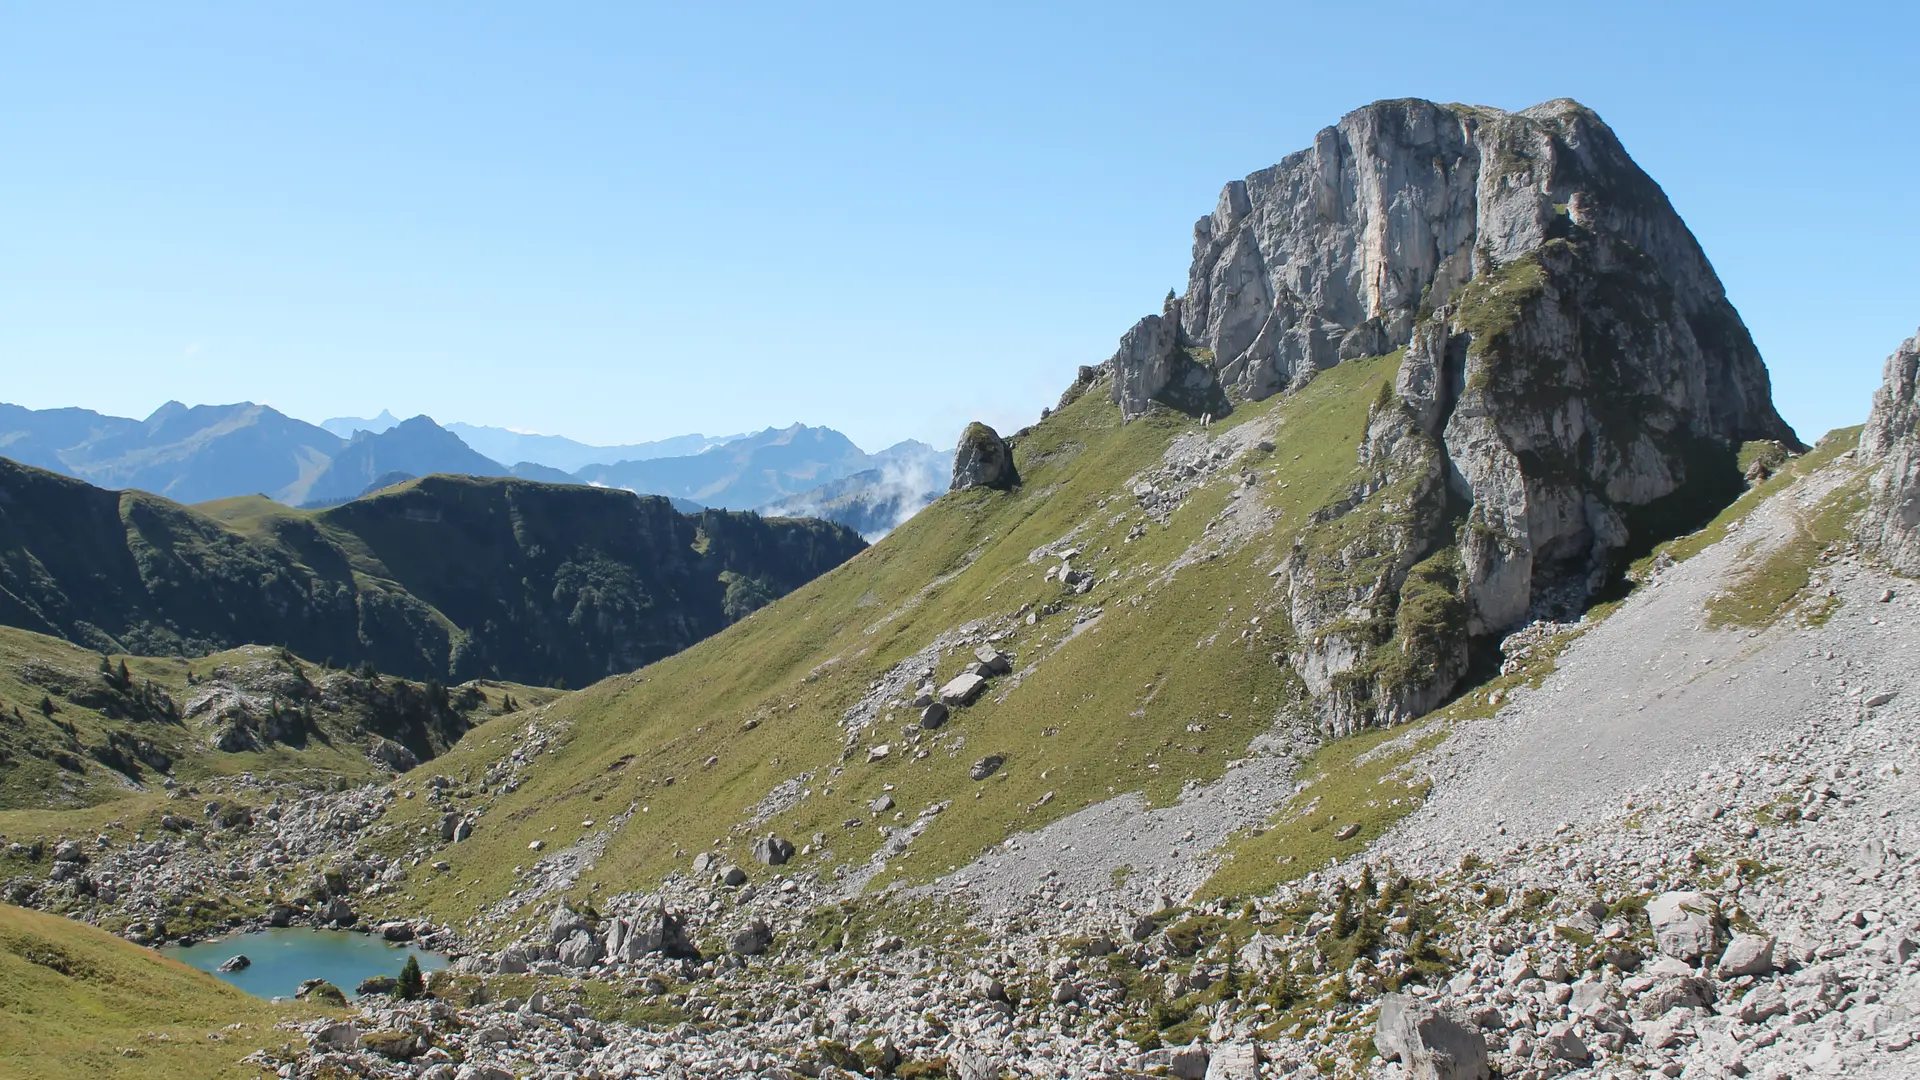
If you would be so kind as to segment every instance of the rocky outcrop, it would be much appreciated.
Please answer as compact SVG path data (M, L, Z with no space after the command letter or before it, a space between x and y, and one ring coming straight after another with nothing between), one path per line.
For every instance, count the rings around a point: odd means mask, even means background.
M1342 361L1404 351L1396 378L1373 407L1352 493L1322 510L1286 563L1297 669L1329 706L1332 728L1414 716L1440 701L1466 670L1466 640L1582 609L1630 543L1691 528L1738 493L1737 449L1751 439L1800 445L1771 405L1768 372L1701 249L1661 192L1593 112L1566 100L1514 112L1402 99L1370 104L1317 135L1313 146L1225 188L1214 212L1197 224L1187 291L1128 332L1110 365L1114 399L1128 418L1159 402L1197 413L1225 411L1195 398L1216 392L1255 400L1289 388ZM1417 618L1402 615L1410 580L1425 598Z
M978 487L1010 489L1019 482L1010 447L992 427L975 421L963 431L956 449L950 491L960 491Z
M1179 323L1179 300L1169 295L1165 314L1145 317L1122 337L1118 351L1107 366L1113 373L1111 393L1125 420L1134 419L1158 403L1196 416L1223 415L1232 408L1209 362L1211 353L1187 345Z
M1920 381L1920 333L1904 341L1886 362L1882 388L1876 391L1870 416L1860 440L1860 452L1867 460L1881 463L1870 480L1871 501L1863 520L1863 540L1902 573L1920 577L1920 429L1920 404L1916 404L1916 383Z

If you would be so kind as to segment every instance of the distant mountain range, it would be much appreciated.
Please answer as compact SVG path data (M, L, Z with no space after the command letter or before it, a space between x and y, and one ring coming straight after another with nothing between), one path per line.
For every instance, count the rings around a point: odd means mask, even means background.
M695 434L620 446L595 446L560 437L457 423L443 426L424 415L401 421L384 409L374 418L337 417L315 426L254 403L190 407L171 401L142 421L73 408L34 410L0 403L0 456L86 480L102 488L143 490L188 504L257 493L293 507L335 506L419 476L453 474L588 485L668 496L682 513L709 507L762 511L782 516L818 516L852 526L870 537L883 534L945 490L952 454L911 440L869 455L834 429L801 425L724 438Z
M455 422L444 425L475 451L500 462L531 463L569 474L591 465L692 455L744 436L713 436L690 434L649 442L619 445L593 445L563 437ZM402 423L385 409L374 418L338 417L323 421L320 427L349 440L359 431L381 433Z

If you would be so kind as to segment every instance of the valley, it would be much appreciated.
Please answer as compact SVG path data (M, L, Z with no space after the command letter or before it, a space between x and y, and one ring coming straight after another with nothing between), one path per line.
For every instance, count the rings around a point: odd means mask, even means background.
M1866 423L1805 444L1775 411L1768 371L1694 235L1595 113L1566 99L1515 112L1397 99L1360 108L1273 167L1229 183L1196 228L1189 280L1027 428L961 431L943 495L902 519L905 468L814 428L582 470L602 488L497 475L427 475L309 510L253 494L187 506L0 461L0 824L0 994L46 996L42 1024L74 1032L97 1009L134 1055L0 1051L0 1072L144 1076L149 1044L219 1075L517 1080L533 1077L1178 1077L1182 1080L1906 1076L1920 1069L1920 849L1914 839L1920 593L1913 590L1920 337L1895 350ZM450 956L419 996L261 1003L135 947L299 927L352 929ZM667 499L751 481L753 501L797 516L678 509ZM843 475L803 490L760 455L799 442ZM177 990L204 1042L118 995L163 981Z

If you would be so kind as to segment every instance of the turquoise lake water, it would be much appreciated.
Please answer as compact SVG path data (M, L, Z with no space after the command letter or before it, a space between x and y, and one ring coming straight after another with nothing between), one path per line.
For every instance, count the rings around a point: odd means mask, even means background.
M447 957L423 950L390 944L377 937L343 931L288 928L266 930L236 935L183 948L164 948L164 953L261 998L291 997L305 979L322 978L334 984L351 998L362 979L377 975L398 975L409 954L416 956L423 972L447 967ZM228 973L214 970L237 953L246 955L253 963L244 970Z

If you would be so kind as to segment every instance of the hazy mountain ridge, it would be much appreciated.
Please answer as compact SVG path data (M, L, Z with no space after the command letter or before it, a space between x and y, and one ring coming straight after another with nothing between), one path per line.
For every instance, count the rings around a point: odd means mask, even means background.
M936 452L911 439L869 456L834 429L801 425L720 439L691 434L627 446L598 447L555 436L531 435L458 423L442 426L423 414L401 422L384 410L376 419L334 418L317 427L254 403L188 407L172 402L142 421L75 408L32 410L0 403L0 455L111 488L136 488L190 503L259 493L292 506L315 508L338 505L371 491L375 481L388 474L510 476L547 483L582 484L669 496L683 513L710 506L747 510L800 496L803 501L777 511L792 516L796 506L818 504L870 532L924 505L941 487L923 477ZM852 474L878 469L877 490L853 513L833 499L860 497L861 482L843 483ZM806 491L839 482L835 496L805 497ZM462 438L463 433L508 456L496 456ZM892 490L903 482L914 490Z

